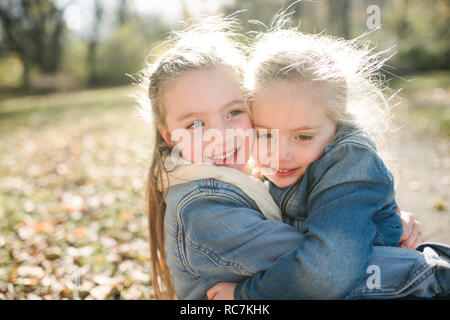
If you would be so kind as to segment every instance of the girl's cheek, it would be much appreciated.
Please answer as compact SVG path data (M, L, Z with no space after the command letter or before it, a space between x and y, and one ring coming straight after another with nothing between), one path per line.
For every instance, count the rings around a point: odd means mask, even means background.
M300 159L302 167L306 168L308 166L313 162L320 158L322 152L322 148L315 146L310 146L312 147L305 148L302 153L299 154L297 158Z
M244 114L241 119L233 124L229 129L235 130L236 138L234 143L237 143L236 147L241 147L243 152L245 149L245 159L247 160L251 156L253 151L256 144L256 138L255 133L253 129L253 125L249 116ZM228 146L227 149L231 149Z
M240 116L239 121L237 121L233 124L233 128L236 129L248 130L253 128L253 125L249 114L247 113L245 113Z
M206 144L203 140L202 136L196 136L192 139L193 143L191 146L191 160L189 160L193 163L203 162L204 161L203 156L203 152Z
M176 146L184 159L189 161L193 163L197 162L201 162L202 160L203 143L201 137L197 137L193 135L189 134L190 135L183 136L178 142L177 140Z
M238 130L242 130L245 131L253 129L253 126L250 118L248 115L244 115L238 120L240 121L236 121L230 125L228 129Z
M273 159L272 160L271 149L271 145L269 140L263 139L258 139L258 138L254 140L254 145L252 151L252 156L255 161L257 166L261 168L262 167L268 167L270 166Z

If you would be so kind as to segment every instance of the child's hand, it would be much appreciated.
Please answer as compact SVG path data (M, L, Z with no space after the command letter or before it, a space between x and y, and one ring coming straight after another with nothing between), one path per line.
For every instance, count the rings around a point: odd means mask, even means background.
M234 290L236 286L236 283L228 282L219 282L208 290L207 292L208 300L234 300Z
M415 218L413 214L408 212L402 211L399 209L396 213L400 215L402 223L403 232L399 241L400 243L400 247L404 248L415 249L417 245L424 241L422 235L422 228L419 222Z

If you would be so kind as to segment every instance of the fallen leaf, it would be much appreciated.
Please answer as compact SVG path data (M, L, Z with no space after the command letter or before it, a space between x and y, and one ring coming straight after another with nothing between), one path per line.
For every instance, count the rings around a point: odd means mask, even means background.
M31 266L23 265L19 267L17 271L18 275L22 277L29 277L42 278L44 275L45 274L43 269L41 267L37 266Z
M52 233L54 229L52 224L48 222L39 222L34 225L34 231L37 233Z
M90 291L90 296L97 300L104 300L109 294L113 288L114 287L110 284L106 285L100 285L94 288Z
M76 229L75 229L74 233L76 237L81 238L85 238L86 236L86 231L85 227L80 227Z
M437 201L433 204L433 208L439 211L446 211L447 209L446 205L441 201Z
M133 219L134 217L135 216L131 213L126 211L122 211L119 216L119 220L124 221L129 221Z
M105 258L101 256L97 256L95 259L95 263L99 265L100 265L104 264L105 260Z

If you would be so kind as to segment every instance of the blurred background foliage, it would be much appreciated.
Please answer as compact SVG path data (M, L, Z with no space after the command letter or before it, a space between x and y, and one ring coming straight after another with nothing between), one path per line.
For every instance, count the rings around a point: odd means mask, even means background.
M381 50L394 46L397 53L383 69L390 86L395 90L402 88L400 95L405 102L394 109L397 131L389 138L393 159L392 168L397 182L397 197L402 209L415 213L423 227L425 240L450 243L450 217L448 213L450 182L450 2L446 0L335 0L296 1L268 0L0 0L0 299L150 299L154 297L151 283L146 215L141 206L148 162L150 127L135 112L136 102L132 96L131 76L144 67L148 52L160 42L169 30L179 28L179 22L197 15L230 14L241 11L237 16L242 22L245 34L251 37L251 31L263 31L278 10L291 6L293 25L299 24L304 32L323 32L350 40L370 31L368 23L373 14L368 7L375 5L380 11L380 28L362 38L371 41Z
M159 41L161 34L169 30L172 26L155 13L149 16L141 15L133 5L133 1L91 1L88 7L80 1L22 0L3 0L0 4L0 75L0 87L4 91L12 90L29 91L49 91L124 84L131 82L124 74L137 72L143 64L145 52L155 43Z
M95 86L106 86L131 83L125 73L134 73L142 67L146 52L161 39L161 35L173 28L177 28L177 20L188 18L198 12L231 14L244 9L238 16L243 22L246 31L262 29L249 21L258 20L267 25L278 10L290 6L294 10L293 23L299 23L304 32L319 32L325 30L329 34L350 39L368 31L366 22L370 14L365 10L371 5L377 5L381 10L381 29L366 37L377 42L381 50L395 44L398 52L390 63L396 75L412 74L419 71L446 70L450 69L450 43L448 33L450 29L450 3L446 0L426 0L422 1L402 0L391 1L385 0L325 0L313 1L247 0L208 1L204 0L191 1L173 0L165 1L121 0L92 0L88 1L52 0L1 0L0 5L0 87L3 92L10 90L51 90L85 88ZM178 9L164 14L158 11L158 6L170 6Z

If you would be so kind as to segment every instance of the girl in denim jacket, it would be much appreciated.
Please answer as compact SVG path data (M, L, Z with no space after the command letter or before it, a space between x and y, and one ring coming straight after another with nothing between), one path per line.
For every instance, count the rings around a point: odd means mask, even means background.
M393 177L378 154L374 140L380 141L385 130L388 103L374 73L381 67L383 62L367 48L359 46L356 42L335 39L323 34L317 35L303 34L296 30L278 30L276 26L274 31L262 34L254 46L246 83L252 94L251 107L255 129L259 140L269 141L277 151L276 155L257 154L257 164L267 178L270 192L283 214L283 221L292 225L302 233L303 240L294 256L298 260L315 265L329 276L328 284L331 288L336 281L338 288L347 273L339 269L350 261L355 275L364 275L374 246L399 246L402 233L402 228L395 196ZM298 295L286 288L296 283L282 272L294 273L288 271L290 263L286 262L284 269L282 262L272 268L274 276L268 272L238 285L235 292L237 298L275 298L272 292L279 292L284 298L307 297L302 293ZM401 291L391 287L386 291L376 287L372 290L353 292L351 298L360 297L367 293L381 298L388 291L391 298ZM211 298L218 292L214 289L210 291ZM217 298L225 298L223 291ZM386 283L393 279L383 278Z
M158 298L206 299L206 289L221 281L238 282L270 268L275 268L281 259L301 250L305 236L289 224L280 222L281 212L260 181L254 180L244 173L251 147L246 141L252 137L244 133L253 128L241 82L245 61L230 36L232 22L203 24L176 34L168 49L142 76L142 84L149 96L150 106L142 99L144 113L151 113L154 133L154 143L146 191L148 208L153 287ZM357 289L364 281L360 276L365 265L373 261L379 265L389 267L390 263L383 263L386 257L394 256L402 260L401 267L395 270L396 278L402 280L402 286L420 293L420 287L424 282L411 277L411 270L433 272L425 278L436 283L437 262L425 259L424 255L416 251L405 259L405 250L394 252L381 250L366 259L359 256L362 249L367 249L365 242L361 245L343 233L339 244L347 249L331 257L336 258L334 267L326 271L313 256L288 262L303 297L340 298ZM215 141L205 145L202 130L211 128L223 132L230 129L237 131L232 141ZM427 290L425 294L431 296L442 294L442 288L438 286ZM344 271L330 286L329 277L337 269ZM377 229L375 222L363 222L372 228ZM174 135L181 128L186 135ZM181 152L175 151L174 146L180 146ZM359 252L354 260L353 252ZM200 149L200 158L195 156Z

